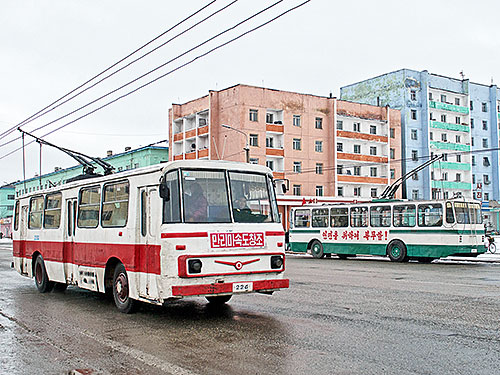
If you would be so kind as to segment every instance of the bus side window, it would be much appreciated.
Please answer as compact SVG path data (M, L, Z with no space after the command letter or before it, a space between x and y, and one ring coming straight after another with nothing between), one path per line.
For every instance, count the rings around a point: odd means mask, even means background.
M59 228L60 224L61 215L62 193L55 193L53 194L47 194L45 198L44 220L44 228L49 229Z
M454 214L451 202L446 202L446 222L450 224L451 224L455 222Z
M115 183L106 184L103 189L103 193L104 197L102 207L102 227L122 227L126 226L128 218L129 188L129 181L123 181Z
M321 209L313 209L312 212L312 227L328 227L328 218L329 214L328 212L328 208L323 208Z
M415 205L395 205L393 208L394 213L393 214L393 223L394 227L414 227L416 223L415 217L416 209Z
M418 225L424 227L433 227L442 226L442 222L443 222L442 218L443 214L442 209L442 204L422 204L418 206Z
M331 214L330 212L331 222L331 227L348 227L349 218L348 215L348 208L346 207L341 207L339 208L331 208Z
M370 226L375 227L388 227L392 224L390 223L391 219L391 206L374 206L370 208Z
M42 226L43 210L44 200L43 196L40 196L31 198L30 203L29 212L28 229L40 229Z
M295 211L294 218L295 227L298 228L304 228L309 227L310 223L310 210L306 209L299 209Z
M100 202L100 186L93 186L95 187L82 188L80 191L78 213L78 218L77 223L79 228L96 228L99 222Z
M354 227L367 227L368 225L368 208L366 207L355 207L351 208L351 226Z

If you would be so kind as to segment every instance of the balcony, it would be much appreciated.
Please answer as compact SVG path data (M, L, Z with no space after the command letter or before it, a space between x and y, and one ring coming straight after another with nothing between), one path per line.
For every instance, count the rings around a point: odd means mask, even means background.
M434 101L429 101L429 107L432 108L444 110L461 113L464 114L469 114L469 108L467 107L460 106L447 103L438 102Z
M446 181L431 181L431 184L432 188L436 188L441 189L441 188L446 189L456 189L469 190L472 188L472 184L467 182Z
M446 162L441 162L435 165L440 168L443 169L459 170L463 170L468 171L466 170L471 170L471 165L468 163L464 163Z
M192 129L185 132L185 137L186 139L195 137L196 135L196 129Z
M468 151L472 150L470 145L466 145L453 143L442 142L434 141L430 141L430 146L439 149L451 150L458 151Z
M380 163L388 163L388 157L357 154L347 153L338 152L337 155L337 159L352 160L371 162Z
M203 135L208 134L209 130L209 127L208 126L204 126L199 128L198 127L197 133L199 136Z
M185 154L185 158L186 160L191 159L189 160L193 159L196 159L196 152L194 151L192 152L190 152Z
M266 130L267 132L282 133L284 132L284 125L276 124L266 124Z
M284 157L284 149L278 148L266 148L266 156L271 156Z
M180 155L174 155L174 156L173 160L175 161L179 160L183 160L183 154L178 154Z
M284 179L285 177L285 173L283 172L273 172L273 175L274 179Z
M198 158L208 157L208 149L201 149L203 150L198 150Z
M388 180L387 178L379 177L366 177L362 176L346 175L337 175L337 180L340 184L340 182L347 183L357 183L376 184L388 185Z
M388 137L386 136L370 134L354 132L351 131L337 130L337 137L341 137L354 139L363 140L373 141L387 143L388 141Z
M174 134L174 142L179 141L183 139L183 135L185 134L182 133L176 133L178 134Z
M457 131L466 132L470 132L470 130L469 126L462 124L457 124L442 122L436 121L432 121L431 119L430 123L430 127L435 128Z

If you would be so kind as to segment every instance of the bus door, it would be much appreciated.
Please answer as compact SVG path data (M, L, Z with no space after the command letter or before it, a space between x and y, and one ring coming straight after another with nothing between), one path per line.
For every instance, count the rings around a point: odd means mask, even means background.
M139 201L140 223L138 230L138 243L140 250L140 257L141 271L139 274L139 294L146 298L155 298L158 294L158 286L154 276L159 267L159 243L158 239L160 226L159 223L161 219L160 212L161 203L159 200L158 187L144 187L139 189L140 197Z
M26 256L26 242L27 238L28 216L28 205L26 205L21 207L20 218L19 228L20 232L20 241L19 245L20 247L19 251L21 252L19 256L23 258L20 265L21 268L20 273L26 275L28 274L28 259Z
M63 258L65 279L67 282L72 283L76 278L74 274L74 238L76 229L77 207L77 198L68 198L65 203L66 213L64 221L65 225L64 230Z

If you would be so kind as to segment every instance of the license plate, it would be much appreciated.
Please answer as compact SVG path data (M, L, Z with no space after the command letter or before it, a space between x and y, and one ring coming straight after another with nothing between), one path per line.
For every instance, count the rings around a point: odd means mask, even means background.
M247 282L243 283L233 283L233 293L246 292L252 291L253 289L253 283L251 282Z
M471 248L471 253L477 253L478 252L477 249L473 248L472 250Z

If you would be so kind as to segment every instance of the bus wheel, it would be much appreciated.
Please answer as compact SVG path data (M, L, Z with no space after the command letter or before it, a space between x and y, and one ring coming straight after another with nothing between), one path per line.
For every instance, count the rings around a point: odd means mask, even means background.
M406 247L403 242L399 241L400 240L395 240L389 244L387 252L390 259L394 262L404 262L408 260L407 255Z
M313 257L319 259L324 257L323 246L319 241L315 240L311 245L311 253Z
M127 274L124 265L120 263L116 267L114 272L113 285L113 296L115 304L120 312L125 313L132 313L135 309L137 302L129 297L129 284Z
M50 292L54 286L54 282L50 281L49 280L44 263L42 256L38 255L35 262L34 272L35 284L40 293L45 293Z
M209 303L215 305L222 305L226 303L231 299L232 295L225 295L223 296L207 296L206 298Z

